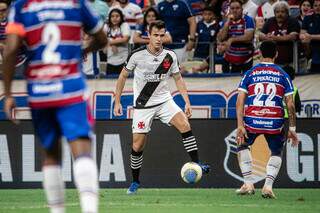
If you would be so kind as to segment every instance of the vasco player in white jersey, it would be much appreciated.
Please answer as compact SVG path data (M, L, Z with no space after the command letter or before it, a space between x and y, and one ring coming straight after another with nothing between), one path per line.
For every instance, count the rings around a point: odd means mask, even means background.
M140 186L139 175L143 160L143 151L146 141L146 135L149 131L154 117L159 117L162 122L168 124L172 125L181 133L184 146L192 161L198 163L201 167L204 173L209 173L209 166L204 164L199 163L198 150L196 140L192 132L188 119L192 113L191 107L187 92L186 86L180 73L176 55L172 50L164 49L162 45L163 39L165 35L165 25L163 21L157 21L150 24L149 33L150 43L146 46L138 49L129 56L127 62L120 75L116 85L114 113L117 116L122 115L122 107L120 102L120 98L127 78L130 72L134 72L134 82L133 86L134 96L134 106L132 130L133 132L133 140L131 156L130 155L133 180L126 194L135 194ZM171 74L174 78L176 85L185 102L185 113L179 108L173 100L168 85L167 80Z

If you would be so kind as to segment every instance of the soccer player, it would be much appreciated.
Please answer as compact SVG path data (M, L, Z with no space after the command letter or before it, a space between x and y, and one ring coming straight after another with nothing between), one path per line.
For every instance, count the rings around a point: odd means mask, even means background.
M195 136L193 134L188 119L192 112L187 92L186 86L180 74L176 54L171 50L163 48L162 44L166 32L164 21L155 21L150 24L149 29L149 36L150 40L149 44L134 51L128 58L127 62L120 75L116 85L114 112L116 116L122 115L122 107L120 102L120 98L127 78L130 73L134 72L134 83L133 87L134 95L134 106L132 130L133 134L133 140L131 156L130 155L133 181L128 189L127 194L135 194L140 186L139 175L143 160L143 151L146 141L146 135L150 130L153 119L157 116L164 123L173 125L181 133L184 146L192 161L197 163L201 166L204 173L209 173L209 166L204 164L199 163L198 150ZM175 104L168 88L167 80L171 74L175 81L177 87L185 102L185 113Z
M12 111L15 106L15 101L11 94L12 80L16 55L19 48L23 41L27 42L28 50L28 66L26 72L28 99L31 109L33 125L36 133L39 137L44 150L43 167L43 185L51 212L64 213L64 184L61 171L61 136L65 137L69 143L74 160L73 165L74 180L79 193L82 212L98 213L98 175L96 163L91 156L91 149L92 119L88 104L87 89L81 63L83 55L107 44L107 39L102 30L103 24L91 10L86 0L17 0L13 5L10 12L8 25L6 29L7 37L4 53L3 75L5 90L5 97L4 110L8 118L13 121ZM81 34L82 28L94 38L82 51L81 46Z
M266 41L261 44L260 49L262 56L261 62L246 72L240 83L238 90L238 95L236 107L237 111L237 131L238 159L241 171L244 178L244 185L235 193L243 195L247 194L254 194L254 188L252 180L252 159L249 146L253 144L256 138L261 134L265 135L271 154L266 169L267 174L262 192L263 198L275 198L272 188L274 182L280 169L282 160L281 157L283 147L286 140L285 134L283 129L284 121L284 113L283 98L288 108L289 120L289 125L288 136L291 140L292 146L296 146L299 143L296 132L296 127L295 108L293 98L293 87L290 77L279 66L274 64L274 61L277 56L276 44L272 41Z

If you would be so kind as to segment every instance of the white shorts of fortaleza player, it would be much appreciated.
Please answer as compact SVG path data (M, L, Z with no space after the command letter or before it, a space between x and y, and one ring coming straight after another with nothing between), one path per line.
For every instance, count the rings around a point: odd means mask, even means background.
M177 113L182 112L181 108L171 99L160 105L152 108L142 109L134 109L133 115L132 132L135 133L147 133L151 130L151 126L153 121L153 119L158 118L164 123L168 125L170 125L171 120Z

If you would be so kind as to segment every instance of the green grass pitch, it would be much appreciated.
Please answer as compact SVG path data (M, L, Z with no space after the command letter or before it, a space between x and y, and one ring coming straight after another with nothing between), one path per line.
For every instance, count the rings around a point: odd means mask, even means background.
M315 213L320 212L320 189L274 189L277 196L277 200L268 200L261 198L260 190L257 190L255 195L251 196L238 196L234 194L234 189L140 189L138 194L129 196L125 194L126 189L101 189L100 194L100 203L99 208L101 213L128 213L132 212L141 213L155 213L159 212L168 213L213 213L211 212L222 213L275 213L279 212L284 213L309 213ZM38 213L49 212L47 208L43 190L38 189L32 190L0 190L0 213ZM66 191L66 212L71 213L80 212L79 203L76 190L70 189Z

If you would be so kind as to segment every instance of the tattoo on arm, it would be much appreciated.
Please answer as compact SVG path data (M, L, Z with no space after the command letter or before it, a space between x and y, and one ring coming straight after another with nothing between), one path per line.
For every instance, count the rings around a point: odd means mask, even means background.
M176 72L178 73L173 73L172 75L175 81L176 80L180 80L181 79L181 75L180 72Z
M286 102L288 110L289 126L296 126L296 116L295 107L293 99L293 95L290 95L286 97Z

